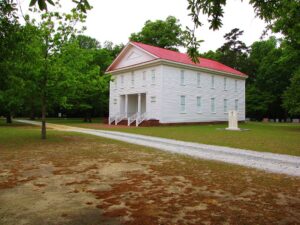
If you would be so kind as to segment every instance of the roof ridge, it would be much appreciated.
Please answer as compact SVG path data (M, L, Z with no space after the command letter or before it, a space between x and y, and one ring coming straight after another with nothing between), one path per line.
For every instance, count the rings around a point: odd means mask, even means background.
M130 41L130 42L139 44L146 45L151 47L161 49L159 50L169 51L174 53L187 55L187 53L183 53L178 51L177 53L177 51L168 49L161 47L156 46L149 44L141 43L143 42Z
M173 50L167 49L160 47L148 44L142 43L143 42L130 41L130 42L144 45L151 46L151 47L166 51L169 51L173 53L180 54L184 55L189 57L188 53L184 53L179 51L178 52ZM197 58L207 60L219 63L224 65L224 64L213 59L211 59L203 57L201 57L201 56ZM153 54L157 56L155 53L151 53ZM197 64L196 62L195 64ZM227 66L226 64L225 66Z
M144 50L161 59L189 65L216 70L217 71L228 72L226 73L234 74L240 76L247 77L247 75L233 68L215 60L202 57L199 57L199 61L198 63L194 63L191 59L187 53L178 52L176 51L167 49L152 45L134 41L130 41L133 45L143 49Z

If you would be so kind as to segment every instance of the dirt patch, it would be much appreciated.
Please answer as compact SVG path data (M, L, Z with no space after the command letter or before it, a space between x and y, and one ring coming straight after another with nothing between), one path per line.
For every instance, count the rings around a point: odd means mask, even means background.
M300 224L300 180L296 178L264 173L259 171L225 164L203 161L148 149L94 137L77 136L70 134L60 134L63 141L55 142L46 142L42 145L27 144L19 148L17 154L7 147L0 150L0 224L12 225L27 224L156 224Z

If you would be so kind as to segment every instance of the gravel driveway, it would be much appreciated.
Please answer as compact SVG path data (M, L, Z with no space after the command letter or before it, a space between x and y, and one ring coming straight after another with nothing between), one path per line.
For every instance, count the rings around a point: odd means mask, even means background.
M64 131L68 131L89 134L102 137L126 142L130 143L154 148L174 153L187 155L204 159L220 161L263 170L270 172L284 174L294 176L300 176L300 157L281 154L277 154L264 152L259 152L248 150L234 148L209 145L180 141L169 139L126 133L122 132L88 129L69 126L52 124L47 123L48 128ZM41 125L40 122L25 120L17 120L15 121L35 125Z

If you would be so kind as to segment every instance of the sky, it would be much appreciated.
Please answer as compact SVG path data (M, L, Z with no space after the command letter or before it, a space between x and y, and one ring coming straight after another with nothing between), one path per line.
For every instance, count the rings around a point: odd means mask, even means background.
M102 43L106 40L110 40L114 43L127 43L131 33L140 31L147 20L165 19L170 15L174 16L179 19L184 28L186 26L194 27L190 17L188 16L189 12L187 9L187 0L129 0L125 1L119 0L109 0L105 1L93 0L89 0L93 8L89 13L86 24L87 27L86 34L95 38ZM223 27L219 30L215 31L209 30L209 25L205 16L201 17L205 25L196 32L198 39L204 40L200 48L200 52L204 52L210 50L215 50L224 44L224 35L234 28L239 28L245 32L241 38L248 46L259 39L265 27L265 23L260 19L255 17L254 9L249 5L247 0L228 0L225 10L223 21Z
M184 29L186 26L193 27L192 18L188 16L189 12L187 9L187 0L128 0L124 1L120 0L88 0L93 7L89 13L85 25L87 29L84 33L96 39L102 43L106 41L111 41L116 44L126 44L131 33L140 31L147 20L164 20L171 15L179 19ZM209 25L205 16L201 16L201 21L205 24L200 28L196 32L198 39L204 40L199 50L201 52L205 52L209 50L215 50L224 44L224 35L234 28L239 28L245 32L241 38L247 45L251 45L255 41L259 39L265 27L265 23L260 19L255 17L254 9L249 5L248 0L228 0L225 10L222 28L216 31L209 30ZM26 13L27 4L28 0L21 0L23 10ZM68 4L64 0L64 4Z

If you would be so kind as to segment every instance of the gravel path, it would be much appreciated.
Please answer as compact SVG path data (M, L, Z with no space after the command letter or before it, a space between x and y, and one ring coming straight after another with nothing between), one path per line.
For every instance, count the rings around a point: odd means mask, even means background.
M294 176L300 176L300 157L281 154L254 151L235 148L201 144L189 142L180 141L169 139L133 134L122 132L88 129L47 123L48 128L59 130L89 134L106 138L113 139L130 143L154 148L174 153L183 154L204 159L220 161L239 165L264 170L270 172L279 173ZM40 122L25 120L17 120L15 121L35 125L41 125Z

